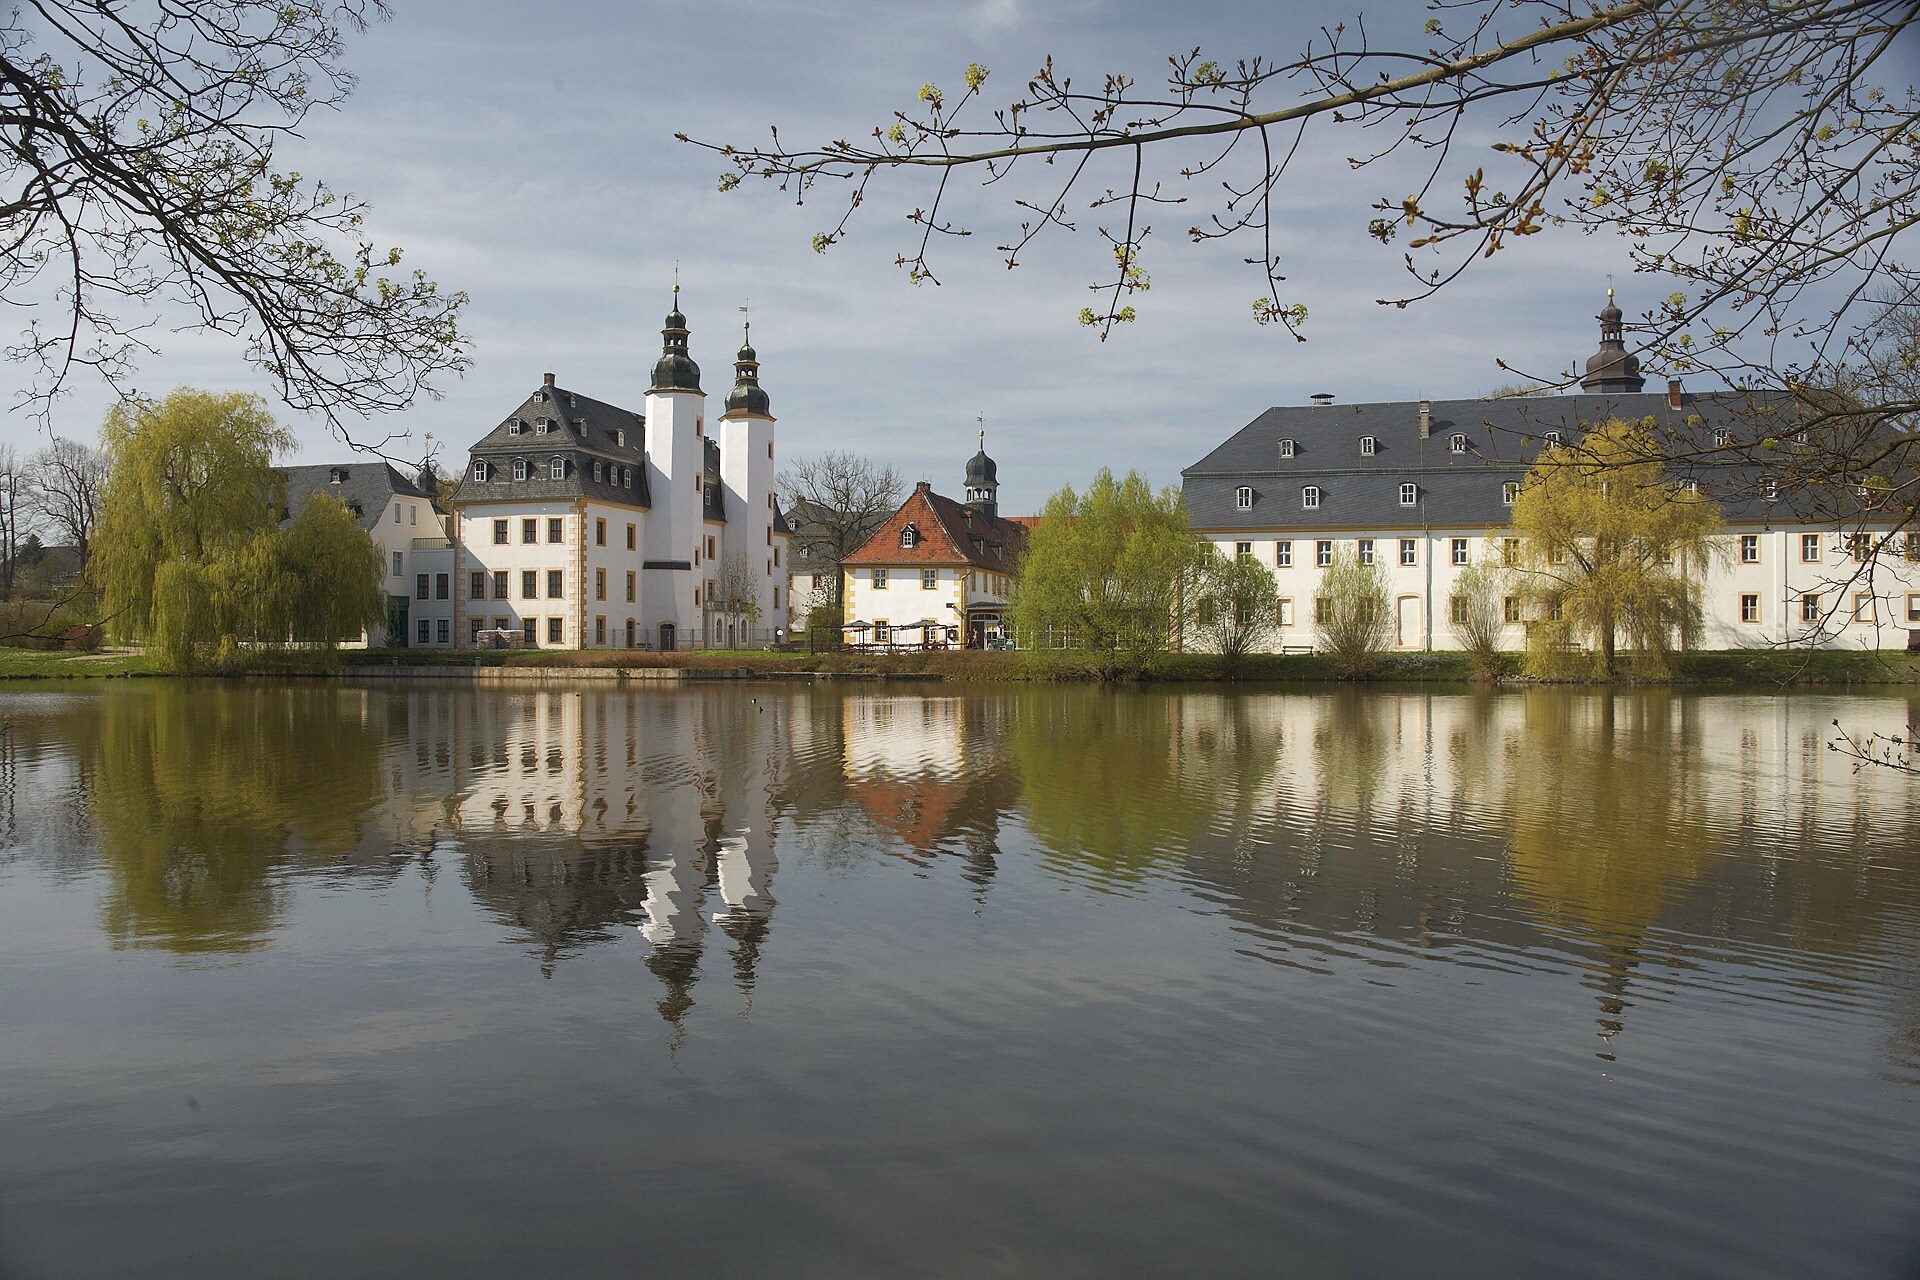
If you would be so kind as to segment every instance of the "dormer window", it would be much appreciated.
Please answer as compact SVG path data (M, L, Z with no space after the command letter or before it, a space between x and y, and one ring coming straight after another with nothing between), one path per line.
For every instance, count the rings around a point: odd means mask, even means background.
M513 463L513 480L518 481L526 481L529 477L529 467L527 461L521 458L516 458Z
M1454 433L1448 439L1448 452L1454 454L1465 454L1467 450L1467 436L1462 433Z
M593 464L593 478L596 483L601 482L603 475L603 464L600 460L596 459Z
M490 464L484 459L476 459L473 464L472 477L474 481L484 483L489 480L491 472Z
M342 484L345 478L345 473L344 468L334 467L329 468L329 482L332 484Z
M1777 479L1773 477L1766 477L1762 485L1764 497L1769 501L1776 500L1779 495L1779 484Z
M549 394L547 390L543 389L536 393L536 399L541 402L546 402L549 398Z
M552 420L548 418L543 417L536 420L536 434L547 434L551 432L554 425Z
M1732 442L1731 431L1725 428L1715 428L1713 435L1713 443L1716 448L1728 448Z
M564 458L556 455L550 460L549 471L550 478L554 480L563 480L566 476L566 463Z
M1295 457L1296 441L1291 438L1284 438L1279 441L1279 455L1282 459Z
M1519 483L1515 481L1505 481L1502 486L1502 504L1510 507L1515 504L1519 490Z
M623 466L620 470L622 487L628 488L632 488L631 477L631 469Z
M1360 452L1362 456L1374 456L1377 451L1377 438L1368 434L1360 438Z
M1417 485L1412 482L1402 482L1399 488L1399 505L1411 507L1417 504Z
M1558 448L1562 442L1562 434L1555 429L1545 432L1542 438L1544 446L1550 448Z
M900 531L900 546L909 550L917 545L919 538L917 527L913 524L909 524Z
M1321 504L1321 489L1317 486L1305 486L1302 491L1302 504L1304 509L1318 509Z
M525 425L522 420L516 418L508 420L506 427L509 435L517 435L521 433Z
M1249 486L1241 486L1236 489L1235 494L1236 509L1242 511L1251 510L1254 504L1254 490Z
M615 433L616 445L619 447L624 447L626 443L626 438L624 428L616 428Z

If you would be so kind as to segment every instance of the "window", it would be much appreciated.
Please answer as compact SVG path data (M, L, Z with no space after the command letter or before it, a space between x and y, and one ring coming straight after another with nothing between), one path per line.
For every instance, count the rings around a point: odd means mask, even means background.
M1371 538L1357 539L1356 548L1357 559L1360 564L1370 566L1375 563L1375 540Z
M782 557L781 553L782 549L776 545L773 551L772 563L776 567L780 566Z
M1875 607L1875 596L1869 592L1857 592L1853 598L1853 620L1857 622L1865 622L1870 623L1876 620Z
M515 481L526 481L529 477L529 469L527 461L521 458L515 458L512 465L512 476Z
M871 583L874 590L883 590L887 588L889 573L887 569L881 568L876 568L871 571Z
M1743 623L1757 623L1761 622L1760 609L1760 598L1758 594L1748 593L1740 595L1740 616Z
M1282 540L1275 543L1275 563L1277 567L1293 567L1293 544L1291 540Z
M1457 537L1450 540L1450 553L1451 563L1455 566L1466 566L1469 562L1469 543L1467 538Z
M1802 562L1813 563L1818 562L1821 558L1818 534L1802 534L1800 538L1800 557Z
M1870 540L1866 533L1855 533L1848 536L1848 545L1849 553L1856 562L1863 562L1868 559L1871 553Z
M1402 482L1399 487L1399 501L1402 506L1416 506L1418 492L1416 483L1411 482Z
M1548 557L1549 563L1556 565L1564 565L1568 560L1568 551L1566 545L1557 543L1549 546ZM1670 562L1670 556L1663 555L1663 562Z
M404 577L404 552L394 551L391 555L391 577Z
M566 476L566 462L564 458L556 455L550 459L549 468L549 477L553 480L564 480Z
M564 620L559 617L548 617L547 622L547 639L548 643L557 645L562 643L564 638Z
M716 553L716 548L714 536L708 535L705 539L705 548L706 556L710 559L714 557Z
M1732 439L1730 430L1723 428L1716 428L1713 432L1713 441L1714 447L1724 449L1731 445Z
M1503 621L1510 624L1522 622L1521 602L1518 597L1506 595L1503 599Z
M1450 622L1456 626L1464 626L1467 621L1467 601L1464 596L1455 594L1449 598L1449 612Z
M1329 540L1316 540L1315 547L1316 566L1323 568L1330 566L1333 560L1333 542Z
M1283 628L1294 626L1294 607L1292 598L1282 597L1277 600L1276 617L1277 625Z
M1501 548L1502 565L1510 568L1518 565L1520 556L1520 540L1516 538L1503 538Z
M1399 541L1399 565L1404 566L1414 566L1417 562L1417 543L1415 539L1402 537Z
M1296 442L1290 438L1284 438L1279 441L1279 456L1284 459L1295 457L1296 447Z
M1557 430L1548 430L1542 437L1544 445L1549 448L1556 448L1562 444L1562 433Z
M538 538L538 520L534 518L527 518L522 520L522 543L529 544L537 542Z
M1909 593L1906 598L1906 607L1907 619L1908 623L1920 624L1920 593Z
M479 600L486 598L487 574L484 570L470 572L470 598Z
M1904 537L1903 554L1905 559L1910 562L1920 562L1920 535L1909 531Z
M1215 600L1210 597L1204 597L1198 601L1197 616L1197 623L1202 626L1210 626L1215 622L1218 615L1218 610Z
M1697 495L1700 490L1700 482L1696 479L1688 479L1683 482L1683 490L1690 495Z
M524 421L516 418L508 420L506 424L507 433L510 435L517 435L521 433L525 426Z
M1759 536L1755 534L1744 534L1739 536L1739 552L1740 562L1744 564L1758 564L1760 560L1759 547Z
M877 619L874 624L873 631L874 642L882 644L890 643L890 623L884 619Z
M397 504L392 508L393 514L393 522L397 524L402 523L402 514L401 509Z
M537 434L546 434L550 433L554 425L552 420L544 417L536 419L536 430Z
M1321 489L1316 486L1306 486L1302 491L1302 504L1304 509L1318 509L1321 502Z
M1253 543L1249 541L1235 542L1235 550L1234 559L1239 560L1251 558L1253 551Z
M603 464L601 460L595 459L592 464L592 477L595 483L601 482L603 478Z
M473 464L472 477L474 481L484 483L488 481L490 474L489 463L484 459L476 459Z
M477 645L479 634L485 626L485 619L477 616L469 619L469 646Z
M418 507L410 504L408 508L408 524L411 526L417 526L417 522Z
M447 618L441 618L436 621L436 641L442 645L451 643L451 621Z
M596 646L604 646L606 642L606 620L604 616L596 615L594 623L594 642Z
M622 487L630 489L632 486L632 473L630 468L623 466L620 469Z
M1448 452L1455 454L1463 454L1467 452L1467 437L1462 433L1454 433L1449 437L1448 446Z
M1239 486L1235 492L1236 509L1243 511L1251 510L1254 503L1254 492L1250 486Z
M596 518L595 525L595 541L596 545L604 547L606 543L606 522L604 518Z
M1505 481L1502 486L1502 504L1511 507L1516 501L1519 489L1519 483L1515 481Z
M606 597L606 568L595 568L595 599L604 601Z
M1377 439L1370 435L1360 437L1360 452L1362 456L1374 456L1377 451Z
M435 574L435 598L439 600L446 600L450 598L450 575L446 573Z
M562 543L565 539L564 518L558 517L550 517L547 521L547 542L552 543Z
M633 552L636 548L636 525L629 522L626 526L626 549Z
M416 632L416 642L423 645L431 642L430 620L422 618L417 621Z
M537 636L536 632L537 620L532 618L523 619L522 627L523 643L529 646L534 646L537 642Z
M1820 621L1822 614L1821 597L1815 593L1802 594L1800 600L1802 621L1808 623L1816 623Z
M502 545L508 543L509 521L505 519L496 519L492 522L493 542L497 545Z
M899 543L902 548L910 549L916 546L918 541L918 533L917 528L914 524L910 523L901 530L899 537Z
M1316 625L1325 625L1330 621L1331 613L1331 603L1328 597L1320 596L1315 598L1314 605L1314 618Z
M923 590L932 590L937 589L938 585L939 574L937 569L923 569L920 574L920 585Z
M562 597L564 588L564 570L551 569L546 572L547 597L555 599Z
M497 599L506 599L508 595L509 576L507 571L494 571L492 575L493 580L492 587L492 596Z
M416 600L424 600L430 599L430 579L428 574L422 573L416 575Z
M526 599L534 599L538 597L538 573L534 570L523 570L521 576L521 596Z
M1779 495L1779 484L1777 479L1769 476L1762 480L1762 493L1764 498L1769 501L1776 500Z

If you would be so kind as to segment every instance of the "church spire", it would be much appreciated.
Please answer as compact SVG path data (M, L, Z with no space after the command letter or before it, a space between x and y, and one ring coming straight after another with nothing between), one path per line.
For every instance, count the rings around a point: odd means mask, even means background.
M1623 314L1614 299L1614 291L1610 285L1607 292L1607 304L1597 318L1600 326L1600 345L1596 353L1586 361L1586 372L1581 381L1582 390L1594 394L1630 394L1642 392L1645 380L1641 375L1638 358L1625 348Z
M997 466L984 449L984 416L978 414L979 432L979 450L967 464L965 472L965 489L967 505L989 517L997 518Z

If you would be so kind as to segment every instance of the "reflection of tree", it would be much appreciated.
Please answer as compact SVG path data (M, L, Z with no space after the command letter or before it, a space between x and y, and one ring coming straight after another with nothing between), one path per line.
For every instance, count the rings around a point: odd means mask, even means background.
M102 926L115 946L160 947L181 952L231 952L258 948L276 925L280 904L273 871L288 858L290 841L307 854L337 855L356 846L365 814L378 796L379 735L363 721L359 693L334 687L257 688L168 683L104 697L91 726L92 817L109 883Z
M551 977L555 961L577 953L583 946L613 938L615 926L632 922L643 898L642 861L643 840L635 844L589 845L567 835L531 832L471 838L467 844L464 870L468 886L476 900L515 931L540 959L543 974Z

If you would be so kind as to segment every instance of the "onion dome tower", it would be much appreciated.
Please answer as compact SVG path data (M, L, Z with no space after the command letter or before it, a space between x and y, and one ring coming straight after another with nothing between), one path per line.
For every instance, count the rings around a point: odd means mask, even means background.
M674 306L665 319L663 330L663 351L652 370L652 390L683 390L700 391L700 370L688 352L688 331L686 319L678 307L679 285L674 285Z
M1632 394L1642 392L1645 383L1637 357L1626 350L1623 338L1623 314L1614 301L1614 290L1609 286L1607 305L1598 317L1600 325L1600 343L1598 351L1586 361L1586 374L1581 381L1582 390L1594 394Z
M726 398L725 411L730 413L738 411L763 416L770 416L770 404L768 394L759 384L757 353L750 344L750 321L743 335L743 344L737 353L735 365L736 383Z
M979 451L966 463L965 478L966 504L987 516L997 518L997 466L984 450L984 430L981 430Z

